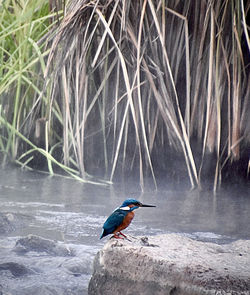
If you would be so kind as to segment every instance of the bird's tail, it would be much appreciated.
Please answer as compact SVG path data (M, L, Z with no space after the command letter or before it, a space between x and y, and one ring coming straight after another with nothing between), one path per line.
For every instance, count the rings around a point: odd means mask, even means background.
M100 239L101 239L105 236L104 231L104 230L103 228L101 235L100 234Z

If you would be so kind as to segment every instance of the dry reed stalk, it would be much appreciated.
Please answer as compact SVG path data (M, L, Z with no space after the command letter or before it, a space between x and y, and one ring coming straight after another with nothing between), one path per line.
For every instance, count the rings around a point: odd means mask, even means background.
M144 1L142 9L140 21L139 26L138 36L137 45L136 50L137 48L137 58L136 56L137 64L137 71L136 69L137 77L136 75L137 81L137 96L139 103L139 108L141 123L141 125L143 136L144 145L145 147L150 168L153 178L156 189L157 187L156 179L155 177L152 164L149 147L148 145L148 141L146 133L146 127L145 129L143 110L142 104L141 89L141 83L140 70L141 62L143 55L141 57L141 44L142 30L143 20L145 16L146 3L148 2Z
M185 116L185 120L188 138L190 138L190 106L191 108L190 101L190 96L191 82L190 77L191 79L190 68L190 63L189 38L189 34L187 17L184 16L171 9L167 8L166 9L166 10L184 21L185 41L185 51L186 71L186 103Z
M175 85L172 74L172 72L169 61L167 53L164 46L162 35L160 31L160 28L157 20L156 15L153 4L151 0L149 0L149 4L154 20L162 45L163 52L165 60L166 61L170 77L174 92L179 118L181 125L182 134L183 138L181 142L184 145L182 145L185 150L184 154L187 155L187 159L189 160L196 183L197 185L198 183L198 179L196 167L188 138L185 126L179 105L179 101ZM189 170L189 166L188 164L188 168Z

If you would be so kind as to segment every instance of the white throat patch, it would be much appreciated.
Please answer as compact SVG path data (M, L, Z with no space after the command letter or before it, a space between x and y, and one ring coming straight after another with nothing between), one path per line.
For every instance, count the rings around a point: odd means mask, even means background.
M131 209L129 206L124 206L126 207L120 207L119 209L123 210L128 211Z

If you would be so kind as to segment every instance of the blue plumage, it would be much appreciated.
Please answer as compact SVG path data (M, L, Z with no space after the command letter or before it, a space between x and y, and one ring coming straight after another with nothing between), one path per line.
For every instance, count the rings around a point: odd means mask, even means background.
M119 208L118 208L110 215L106 221L103 226L103 230L100 239L107 235L112 234L119 225L121 225L125 217L128 213L129 211L122 210Z
M121 207L125 207L131 205L138 205L139 206L143 204L137 200L130 198L128 199L126 199L120 207L121 209Z
M119 233L125 236L125 235L121 233L122 228L123 229L124 229L129 225L132 220L134 216L134 214L133 210L137 209L140 207L154 207L156 206L148 205L144 205L140 202L134 199L128 199L124 201L122 205L115 210L113 212L107 219L104 224L102 233L100 237L100 239L108 235L113 233L114 237L118 238L117 233Z

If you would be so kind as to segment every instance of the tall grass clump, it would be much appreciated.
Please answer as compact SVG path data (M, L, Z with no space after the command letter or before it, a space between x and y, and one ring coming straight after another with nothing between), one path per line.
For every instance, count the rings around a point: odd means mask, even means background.
M54 159L48 149L46 134L41 134L40 127L41 123L45 123L46 114L49 101L47 95L49 88L42 92L44 83L44 73L46 65L46 61L49 51L46 47L47 43L46 35L51 31L62 12L58 11L53 11L53 8L48 1L39 1L35 0L27 1L6 1L1 1L0 12L0 50L1 54L0 71L0 141L1 161L3 164L10 160L26 166L34 161L34 155L39 155L42 162L47 162L50 172L52 172L52 163L63 166ZM47 130L43 127L43 131Z
M156 170L167 170L174 154L182 154L190 181L193 186L201 184L201 177L207 154L213 154L215 164L213 168L214 189L220 184L223 167L241 157L241 153L249 144L249 136L246 132L250 122L247 113L249 109L249 66L247 60L249 52L249 38L245 17L250 7L244 7L243 1L155 1L151 0L131 1L101 1L71 0L67 8L65 16L53 40L46 74L52 82L50 97L51 106L58 110L63 120L58 120L51 110L48 118L50 126L60 125L60 135L63 139L62 151L64 165L74 165L84 176L89 171L96 171L102 167L105 172L104 176L111 180L118 172L138 170L142 188L145 176L150 174L156 186Z

